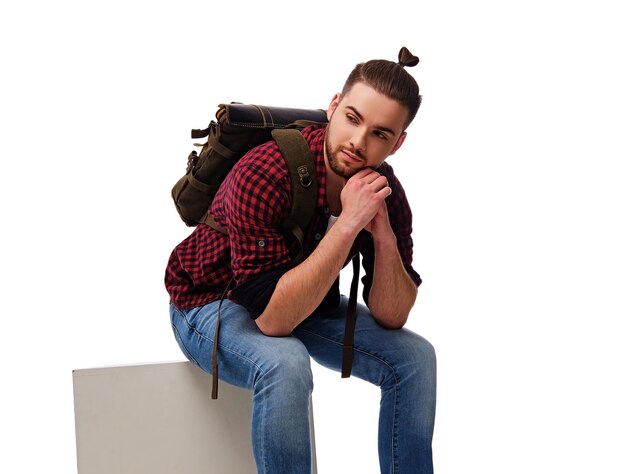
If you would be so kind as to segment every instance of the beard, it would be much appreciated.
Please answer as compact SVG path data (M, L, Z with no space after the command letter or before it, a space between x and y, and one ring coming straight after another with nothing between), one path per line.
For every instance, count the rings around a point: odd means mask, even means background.
M333 148L331 141L330 130L328 129L324 146L329 167L335 174L345 179L350 179L355 174L366 166L355 168L343 165L337 155L343 150L345 150L360 158L365 164L365 158L361 152L345 146L339 145Z

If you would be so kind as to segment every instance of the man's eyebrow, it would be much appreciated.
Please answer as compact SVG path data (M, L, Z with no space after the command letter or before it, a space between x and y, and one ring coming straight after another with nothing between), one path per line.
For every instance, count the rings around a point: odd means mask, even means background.
M376 129L381 131L386 132L394 136L396 135L394 131L390 128L383 126L379 125L375 127ZM346 109L350 109L359 119L359 120L363 120L363 117L355 107L347 104Z

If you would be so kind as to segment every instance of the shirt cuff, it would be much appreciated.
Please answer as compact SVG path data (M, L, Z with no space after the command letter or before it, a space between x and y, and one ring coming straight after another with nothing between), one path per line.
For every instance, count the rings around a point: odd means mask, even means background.
M420 286L422 282L422 280L419 274L415 271L411 265L404 265L405 269L409 275L416 285L416 288Z
M273 294L277 284L282 275L288 271L288 267L280 267L260 274L235 287L230 294L231 298L239 304L246 308L253 319L257 318L263 313Z

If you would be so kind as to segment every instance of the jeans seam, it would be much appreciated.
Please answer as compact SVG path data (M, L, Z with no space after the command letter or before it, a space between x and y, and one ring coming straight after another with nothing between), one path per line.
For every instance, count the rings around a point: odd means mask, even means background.
M397 373L394 369L394 376L395 380L394 389L394 409L393 422L392 445L392 459L393 473L396 473L399 467L398 465L399 461L398 446L398 423L399 415L398 411L399 403L399 382Z
M199 366L199 364L195 358L191 355L191 353L184 342L181 335L177 328L174 324L172 324L172 328L174 332L175 338L181 347L181 349L186 358L191 362L196 365Z
M260 435L261 439L259 444L262 448L262 452L260 454L260 462L263 467L263 473L268 473L267 457L266 454L268 451L266 444L266 435L265 437L266 429L266 424L265 403L257 402L257 406L263 407L260 414L262 420L259 420L260 430ZM260 396L265 397L264 393Z

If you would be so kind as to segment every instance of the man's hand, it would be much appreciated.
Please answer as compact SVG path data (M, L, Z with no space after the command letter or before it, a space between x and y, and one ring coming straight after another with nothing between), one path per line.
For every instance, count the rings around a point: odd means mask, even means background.
M386 203L384 200L373 219L366 225L364 229L372 234L373 239L378 241L387 238L395 238L389 219Z
M386 208L383 201L391 194L391 189L388 184L387 178L372 169L367 168L358 172L347 181L341 193L342 211L340 215L340 219L350 226L354 228L357 232L369 225L374 220L383 221L378 227L384 226L384 220L389 226ZM384 213L380 217L376 217L380 212Z

